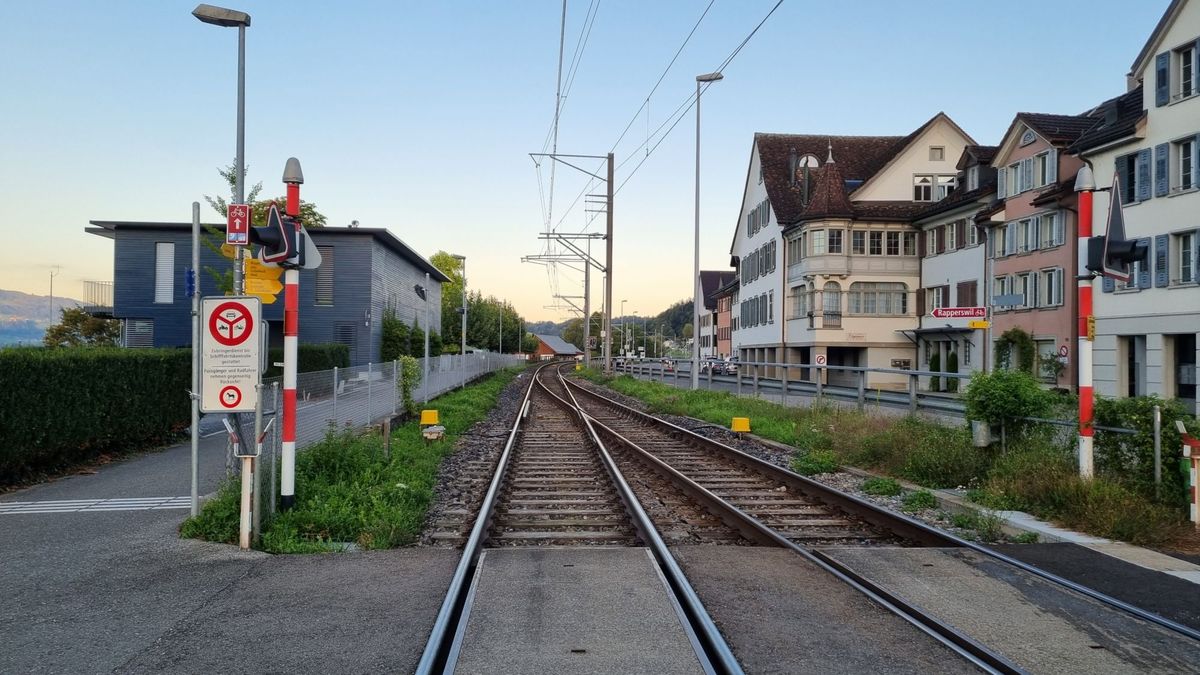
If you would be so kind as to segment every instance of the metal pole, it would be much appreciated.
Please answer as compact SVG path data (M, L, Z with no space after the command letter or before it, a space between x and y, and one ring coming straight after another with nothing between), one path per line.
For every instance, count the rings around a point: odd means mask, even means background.
M276 474L278 451L279 427L278 423L271 425L271 428L270 499L269 498L270 512L274 515L276 508L276 498L277 494L276 485ZM279 416L278 400L279 382L272 382L272 408L274 412L276 422L278 422Z
M403 375L398 369L398 360L393 360L393 367L392 379L393 385L393 407L392 414L394 417L397 413L399 400L401 395L400 380Z
M332 419L334 427L339 426L337 409L338 403L338 387L339 383L338 370L338 366L334 366L333 371L333 408Z
M605 313L605 341L604 368L606 374L612 375L611 343L613 254L613 225L614 191L613 187L614 177L614 155L610 151L607 155L606 203L606 254L605 277L605 297L604 301Z
M368 426L372 420L372 387L371 382L372 364L369 362L367 366L367 390L366 413L366 418L365 422Z
M1093 191L1089 189L1079 190L1078 203L1078 252L1077 263L1078 323L1077 328L1079 421L1078 454L1079 473L1082 478L1091 478L1094 472L1093 445L1093 391L1092 370L1093 364L1092 343L1087 332L1093 310L1092 295L1092 277L1086 270L1087 251L1088 241L1092 235L1093 223ZM1080 171L1091 171L1086 166Z
M465 345L466 346L465 334L467 319L467 281L465 273L465 256L462 259L462 297L461 320L461 340L460 357L461 387L465 389L466 375Z
M693 306L693 344L691 370L691 389L696 390L699 386L699 322L701 298L700 267L700 112L701 81L697 79L696 84L696 130L695 175L694 229Z
M243 204L245 199L244 186L245 104L245 25L238 25L238 73L235 171L235 186L234 203ZM244 247L235 245L234 276L234 295L240 295L244 294L243 261Z
M423 381L424 402L427 404L429 400L429 364L430 360L429 335L429 302L427 296L425 300L424 323L424 351L423 374ZM430 287L429 282L429 273L425 273L425 287L427 295Z
M289 268L285 270L284 344L282 457L280 506L283 511L289 511L295 503L296 408L298 329L299 269ZM299 241L299 182L287 182L286 212L295 219L297 231L297 241Z
M192 373L190 397L191 401L191 457L190 478L191 490L190 511L192 518L198 515L198 497L199 391L200 349L199 317L200 313L200 295L198 270L199 264L200 228L200 206L198 202L192 202L192 264L195 277L195 287L191 305L191 327L192 333L191 346L192 352L191 357Z
M590 335L590 317L591 313L590 296L590 272L592 264L592 260L590 254L590 238L586 242L587 259L584 266L584 312L583 336L584 366L590 368L591 358Z

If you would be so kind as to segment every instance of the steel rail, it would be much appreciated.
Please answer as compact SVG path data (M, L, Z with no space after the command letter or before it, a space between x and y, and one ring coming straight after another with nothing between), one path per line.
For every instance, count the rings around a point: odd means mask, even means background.
M574 397L560 367L558 377L576 412L596 446L623 500L634 519L636 528L644 535L644 540L688 619L691 629L699 640L704 652L710 663L701 665L714 672L730 675L742 675L743 671L735 656L685 575L645 511L592 424L591 420Z
M1200 642L1200 631L1171 620L976 543L971 542L912 518L886 510L871 502L787 470L734 448L623 404L575 383L569 383L572 388L617 410L655 426L663 427L699 443L716 449L742 464L759 469L800 490L807 495L860 517L869 522L889 529L899 535L927 545L965 548L1012 566L1144 620Z

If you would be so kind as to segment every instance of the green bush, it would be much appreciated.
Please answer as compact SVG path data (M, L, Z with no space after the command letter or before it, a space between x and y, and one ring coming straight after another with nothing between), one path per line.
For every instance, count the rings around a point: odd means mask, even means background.
M808 476L825 473L831 473L838 470L839 464L833 453L828 450L812 450L797 454L792 460L792 468L797 474Z
M915 512L929 509L936 508L938 503L936 498L933 493L927 490L917 490L908 494L903 498L902 509L907 512Z
M971 445L969 433L964 429L947 427L916 417L907 417L880 431L863 436L858 443L859 449L851 453L850 464L873 468L932 487L955 487L966 484L986 473L987 457Z
M902 492L902 488L896 480L890 478L880 477L873 477L868 479L862 484L861 489L867 494L877 496L894 496L898 495Z
M191 350L98 348L74 349L21 349L0 351L0 485L28 478L32 472L61 468L91 458L102 452L123 452L161 444L188 426L190 421Z
M1154 464L1153 409L1155 405L1161 406L1162 501L1181 506L1186 504L1187 476L1178 469L1179 450L1182 442L1175 424L1176 420L1192 421L1182 403L1176 399L1164 400L1154 395L1115 399L1098 397L1095 406L1095 423L1100 426L1134 429L1136 434L1125 434L1099 430L1095 431L1097 471L1109 478L1126 485L1140 494L1151 498L1155 497Z
M300 344L297 348L297 372L300 373L330 370L336 367L342 368L349 367L349 348L346 344L334 343L323 344ZM263 376L265 378L282 376L282 368L274 364L283 362L283 348L273 348L269 350L269 366Z
M422 376L421 364L417 359L411 356L400 356L398 360L398 375L402 397L403 409L407 414L412 415L416 413L416 408L413 396L414 389L420 384Z
M380 362L389 362L397 359L401 355L409 353L410 330L408 326L396 316L395 311L389 308L384 313L381 326Z
M980 373L973 376L964 395L967 420L982 420L992 424L1004 424L1015 430L1018 417L1042 417L1058 403L1054 394L1043 389L1033 376L1023 371L997 370L990 373Z
M956 351L951 351L947 357L945 372L958 373L959 369L958 356ZM950 392L958 392L960 382L959 378L946 378L946 389Z
M930 357L928 366L930 371L935 372L941 372L941 367L940 352L934 352ZM940 385L941 377L936 375L930 377L930 382L929 389L932 391L940 391Z

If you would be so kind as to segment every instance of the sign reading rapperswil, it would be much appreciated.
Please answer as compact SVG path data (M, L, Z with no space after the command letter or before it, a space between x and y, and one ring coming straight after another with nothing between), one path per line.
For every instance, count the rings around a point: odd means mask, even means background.
M255 410L261 354L261 301L256 297L211 297L202 300L201 376L200 381L201 410L206 413L221 412L250 412Z

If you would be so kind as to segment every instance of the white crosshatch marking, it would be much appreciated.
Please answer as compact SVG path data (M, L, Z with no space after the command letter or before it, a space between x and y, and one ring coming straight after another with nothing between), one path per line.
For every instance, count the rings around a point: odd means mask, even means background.
M22 501L0 502L0 515L48 513L69 513L93 511L121 511L144 510L185 509L190 508L190 497L186 496L172 497L122 498L42 501Z

